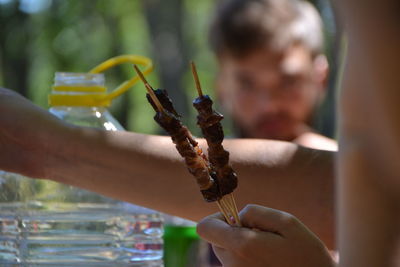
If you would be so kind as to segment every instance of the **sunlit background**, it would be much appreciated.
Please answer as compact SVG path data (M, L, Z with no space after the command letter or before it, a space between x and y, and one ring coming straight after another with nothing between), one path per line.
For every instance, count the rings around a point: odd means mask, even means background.
M47 96L51 89L55 71L85 72L108 58L123 54L138 54L150 57L154 61L155 70L149 77L149 81L156 87L166 88L173 99L178 111L184 115L184 122L197 134L194 110L191 106L191 100L195 97L196 93L189 66L190 59L196 62L204 91L213 96L214 77L217 70L216 62L208 44L208 28L217 0L90 0L0 0L0 86L15 90L24 95L40 106L48 109ZM127 130L145 133L160 133L160 129L153 121L153 111L145 99L143 85L137 85L115 101L110 110ZM332 71L327 99L319 112L317 128L328 136L334 136L334 74L336 69L335 58L336 51L335 32L332 13L327 0L313 1L321 12L326 24L326 48ZM105 73L109 90L114 88L120 83L134 75L132 66L125 65ZM225 123L227 134L230 134L228 118Z

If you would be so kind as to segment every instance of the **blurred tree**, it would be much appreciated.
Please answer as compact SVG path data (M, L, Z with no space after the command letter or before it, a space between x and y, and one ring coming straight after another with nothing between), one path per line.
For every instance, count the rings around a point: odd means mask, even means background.
M3 83L17 91L23 95L26 95L28 84L28 80L30 52L29 46L31 25L30 17L28 15L18 11L18 6L16 2L12 2L6 5L0 5L0 31L0 46L1 70L0 68Z
M142 2L148 23L151 37L151 43L153 50L154 59L158 66L158 70L160 77L161 87L168 88L168 93L173 100L177 111L181 114L188 114L188 101L186 92L183 88L182 83L182 77L188 67L188 59L187 55L189 43L185 42L184 38L183 27L184 23L183 18L184 11L183 0L173 0L169 1L161 0L142 0Z

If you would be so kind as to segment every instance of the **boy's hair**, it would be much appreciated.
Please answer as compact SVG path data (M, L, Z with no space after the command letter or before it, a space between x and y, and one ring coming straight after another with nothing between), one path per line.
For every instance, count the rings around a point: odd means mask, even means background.
M322 53L323 47L322 21L316 9L308 2L301 0L226 0L221 3L217 9L213 22L210 29L210 40L211 46L215 53L219 56L227 53L235 57L242 57L259 48L267 45L272 49L281 51L292 44L299 43L310 49L314 56Z

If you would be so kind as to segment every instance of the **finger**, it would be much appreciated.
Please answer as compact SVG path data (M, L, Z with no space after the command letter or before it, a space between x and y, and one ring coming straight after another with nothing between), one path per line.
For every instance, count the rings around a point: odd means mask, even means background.
M253 229L275 233L284 236L287 232L287 231L300 223L299 220L292 215L288 213L270 208L251 204L253 205L247 205L240 213L240 219L243 226Z
M268 247L269 246L273 246L279 239L279 242L281 238L275 234L266 232L255 231L251 229L240 227L233 227L227 224L224 219L222 215L219 213L207 217L198 223L197 228L197 233L204 239L215 246L229 250L238 251L245 250L252 247L257 244L265 243L269 243Z
M206 217L197 224L197 232L200 237L207 241L215 246L222 247L220 248L225 248L227 243L232 242L225 239L231 240L233 238L232 235L234 234L232 230L234 227L229 226L225 221L223 216L221 213L217 213Z

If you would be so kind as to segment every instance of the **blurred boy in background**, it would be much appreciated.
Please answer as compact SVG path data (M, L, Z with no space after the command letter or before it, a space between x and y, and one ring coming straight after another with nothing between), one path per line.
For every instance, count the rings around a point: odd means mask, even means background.
M315 132L311 125L317 108L324 98L328 69L327 59L323 54L323 44L322 21L317 11L310 3L303 1L279 0L232 0L223 2L218 8L210 32L211 45L218 59L220 71L217 80L217 93L224 109L231 115L239 137L250 138L261 138L291 141L308 147L322 149L337 150L336 142Z

